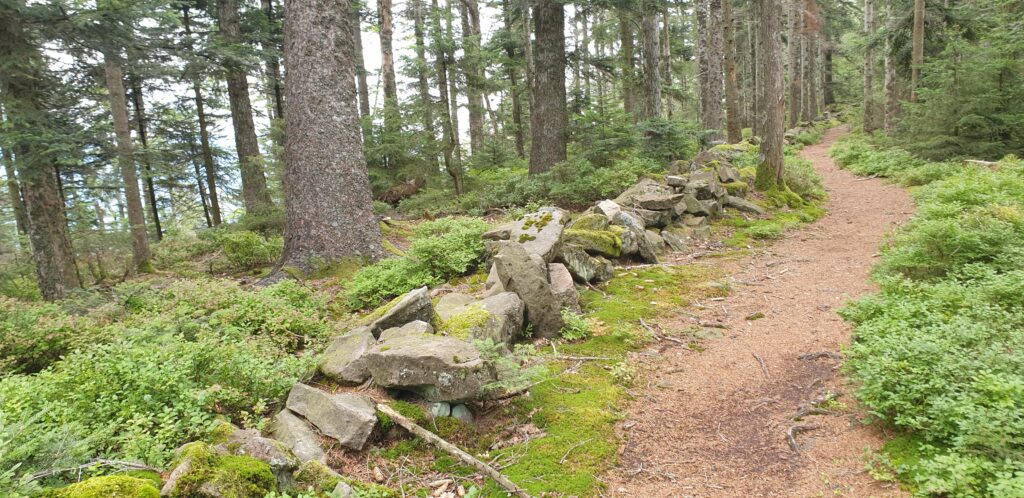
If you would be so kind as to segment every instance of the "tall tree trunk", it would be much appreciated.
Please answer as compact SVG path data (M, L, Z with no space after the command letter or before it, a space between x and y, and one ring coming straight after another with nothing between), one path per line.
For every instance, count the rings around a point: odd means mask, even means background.
M763 132L755 184L758 189L784 188L783 138L785 125L784 120L784 89L782 57L780 39L780 14L781 8L777 0L754 0L760 11L759 21L760 44L759 58L762 63L761 101L763 114L761 128Z
M525 159L525 143L521 96L526 85L520 85L518 81L518 74L514 61L517 56L515 46L511 41L511 37L514 32L510 0L503 0L503 20L510 37L504 46L508 62L505 67L509 80L509 92L511 99L511 109L514 131L514 142L517 156Z
M761 92L762 76L762 65L758 60L761 48L761 40L759 30L757 29L760 6L755 2L751 2L751 9L753 12L752 19L748 24L748 30L750 47L750 51L752 90L751 122L753 136L761 137L762 131L762 111L763 105Z
M823 101L826 107L835 103L833 77L833 47L831 42L826 38L826 46L824 51L823 83Z
M643 20L643 57L645 92L645 99L644 114L647 119L657 119L661 117L661 79L659 67L661 51L660 46L659 20L660 12L648 4L644 7Z
M368 74L365 65L362 41L360 2L359 0L353 0L351 10L352 19L355 27L352 40L354 51L355 66L360 117L365 120L371 113L369 97L368 81L367 78ZM371 138L369 134L364 133L364 140L368 140Z
M723 112L722 105L724 85L723 56L722 11L722 0L708 0L707 43L708 50L707 65L707 89L704 100L705 119L704 126L705 130L714 130L710 137L714 140L721 140L723 125Z
M155 228L157 240L162 240L163 234L155 190L146 129L146 121L141 78L133 75L129 77L135 122L141 148L141 154L139 154L143 168L143 181L145 185L146 192L145 196Z
M213 226L221 225L222 220L216 185L216 164L213 157L204 105L204 99L201 89L200 78L195 77L193 81L193 87L200 137L200 144L208 191L210 212ZM191 27L189 11L188 7L183 7L183 23L189 49L191 46Z
M887 36L884 58L884 88L885 96L884 123L883 125L885 133L890 136L894 133L896 117L899 110L899 106L896 76L896 67L894 58L892 52L893 49L891 36ZM887 24L891 20L893 15L892 8L892 3L886 5L886 14Z
M873 94L875 65L874 50L868 45L865 49L863 67L863 131L869 133L876 128L875 121L875 108ZM863 26L865 38L869 38L874 35L875 25L874 0L864 0L864 13Z
M924 61L924 24L925 0L914 0L913 11L912 48L911 77L911 93L910 98L911 102L916 102L918 97L918 88L920 81L920 76L921 66Z
M104 71L109 103L117 142L117 157L124 185L124 190L133 250L133 261L135 268L141 271L148 271L152 268L149 261L151 256L147 236L142 203L140 197L139 184L134 161L122 70L117 60L116 54L104 53Z
M239 61L228 59L225 63L227 87L234 131L236 149L240 165L243 201L246 212L251 214L262 212L273 206L261 163L261 158L252 113L246 69ZM241 35L237 0L217 0L219 28L220 34L225 43L234 45L241 43Z
M453 112L457 111L457 107L452 107L449 101L449 93L448 76L450 64L445 42L446 34L442 29L441 20L441 10L437 0L432 0L432 11L431 16L433 36L433 45L435 53L435 68L440 101L442 126L442 150L445 167L452 180L456 194L461 195L463 191L461 161L455 153L458 147L457 130L452 118Z
M287 75L285 120L287 130L315 130L315 133L289 133L285 148L284 196L285 208L284 250L278 268L293 267L307 272L314 262L334 262L349 258L379 259L383 255L379 223L373 211L367 168L360 139L360 126L356 103L354 48L351 42L356 27L351 14L351 3L347 0L286 0L286 15L284 33Z
M806 58L805 81L805 98L806 115L808 120L812 120L816 118L820 115L818 90L821 78L817 76L818 68L818 57L819 51L818 42L819 34L815 32L809 32L806 39L808 46L808 54Z
M534 20L536 41L535 54L536 61L533 88L533 106L531 110L531 147L529 165L529 174L536 174L548 171L553 165L566 159L568 115L566 107L565 67L564 6L559 0L539 0L534 9Z
M580 16L582 32L582 37L579 57L582 65L583 89L584 99L588 106L592 106L592 73L590 51L590 46L592 42L589 21L589 9L583 7L580 11Z
M708 28L708 20L709 0L695 0L694 14L695 38L694 42L697 65L697 83L698 97L697 102L698 120L702 129L708 129L707 124L706 96L708 92L709 65Z
M670 15L667 6L662 11L661 48L662 66L661 73L666 90L664 93L664 102L667 119L672 119L674 110L674 104L672 95L673 79L672 71Z
M739 108L739 94L737 82L736 67L735 32L734 21L732 13L732 0L721 0L722 6L724 45L725 86L727 143L739 143L742 139L741 115Z
M381 56L381 69L384 92L384 129L386 134L391 134L399 131L401 118L398 108L398 100L396 76L394 64L392 6L392 0L378 0L378 15L380 20L379 33ZM397 137L391 137L392 141Z
M635 117L637 111L635 97L635 62L633 30L629 13L625 8L619 8L618 13L619 34L620 40L621 79L623 106L625 112Z
M420 101L423 132L426 136L425 151L428 157L429 164L436 170L438 165L436 143L436 136L433 112L433 102L429 90L429 66L426 59L424 0L411 0L410 7L414 23L414 39L416 59L417 88Z
M200 166L200 162L198 158L200 154L196 149L194 141L190 141L189 145L191 150L192 161L194 169L194 176L202 207L206 224L208 228L214 227L209 206L207 191L205 185L204 180Z
M534 72L534 58L533 56L531 22L532 17L530 4L532 0L520 0L521 30L521 37L524 55L523 56L524 79L523 88L528 92L532 92ZM532 94L530 94L528 101L532 110Z
M482 150L485 130L484 119L485 111L483 101L484 74L481 64L481 35L479 7L476 0L459 0L459 7L462 26L462 36L464 56L462 68L466 85L467 105L469 118L470 149L472 154L477 154Z
M2 161L5 172L9 198L15 219L17 232L20 234L27 234L28 226L28 220L23 201L21 189L16 175L13 154L9 145L5 145L2 150ZM0 127L3 127L6 118L1 108L0 111Z
M462 170L462 151L458 107L458 71L455 52L455 43L446 43L446 62L450 111L452 126L453 155L461 186ZM445 40L454 40L453 15L451 4L452 0L447 0L445 6Z
M274 9L273 0L261 0L261 8L268 26L267 36L261 41L261 45L264 58L267 100L269 109L269 118L274 119L283 119L283 111L284 107L282 78L278 53L280 49L278 44L277 17Z
M801 68L802 22L803 18L801 0L789 0L789 30L787 43L788 47L789 99L789 127L797 126L801 112L801 105L803 100L802 91L803 86L801 81L802 73Z

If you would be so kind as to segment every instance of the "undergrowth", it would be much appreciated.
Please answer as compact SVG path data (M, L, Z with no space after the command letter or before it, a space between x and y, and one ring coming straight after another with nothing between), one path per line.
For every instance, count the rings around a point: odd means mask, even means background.
M1010 157L991 167L949 163L928 163L892 147L877 146L861 136L844 140L832 152L840 164L858 173L885 176L906 185L922 185L913 192L918 209L916 216L889 239L873 275L881 288L879 293L857 300L842 311L844 317L855 324L855 342L850 346L847 368L859 383L858 398L880 420L904 432L884 447L884 462L917 496L974 497L1024 496L1024 272L1024 164Z

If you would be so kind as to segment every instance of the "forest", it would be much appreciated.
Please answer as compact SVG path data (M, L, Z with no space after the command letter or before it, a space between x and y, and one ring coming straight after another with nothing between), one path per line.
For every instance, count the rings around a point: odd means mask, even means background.
M0 198L0 496L66 498L130 497L299 498L341 497L825 496L1024 497L1024 94L1024 2L1018 0L184 0L0 0L0 148L7 191Z

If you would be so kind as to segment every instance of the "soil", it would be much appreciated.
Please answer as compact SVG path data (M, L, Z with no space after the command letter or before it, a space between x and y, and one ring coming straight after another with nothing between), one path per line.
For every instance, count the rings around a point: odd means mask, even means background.
M853 298L874 289L867 276L884 236L909 217L913 206L906 191L878 180L860 178L837 168L826 152L844 130L838 128L827 131L821 143L807 147L801 153L822 174L829 197L826 217L786 233L785 237L729 264L732 292L724 299L701 302L695 317L682 316L659 324L667 330L682 330L696 323L722 322L721 338L705 341L701 353L679 346L663 349L651 365L648 386L637 390L624 421L619 426L623 442L618 468L605 477L608 495L627 497L722 497L907 496L893 484L875 481L866 470L866 456L885 441L877 426L864 424L865 416L852 398L853 388L839 369L838 356L817 355L815 359L799 358L810 353L838 353L850 341L851 329L834 311ZM817 407L827 412L794 420L794 414L833 392L839 395L835 400ZM794 430L799 454L786 434L796 425L807 431Z

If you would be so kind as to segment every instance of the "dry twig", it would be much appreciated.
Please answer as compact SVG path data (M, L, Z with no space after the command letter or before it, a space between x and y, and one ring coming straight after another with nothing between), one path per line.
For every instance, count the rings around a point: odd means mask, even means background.
M756 353L752 353L752 355L758 362L762 370L765 378L770 378L769 372L764 359Z
M789 428L786 434L787 435L787 439L792 450L799 456L801 453L799 446L796 440L796 435L800 433L807 432L820 428L820 425L796 425Z

